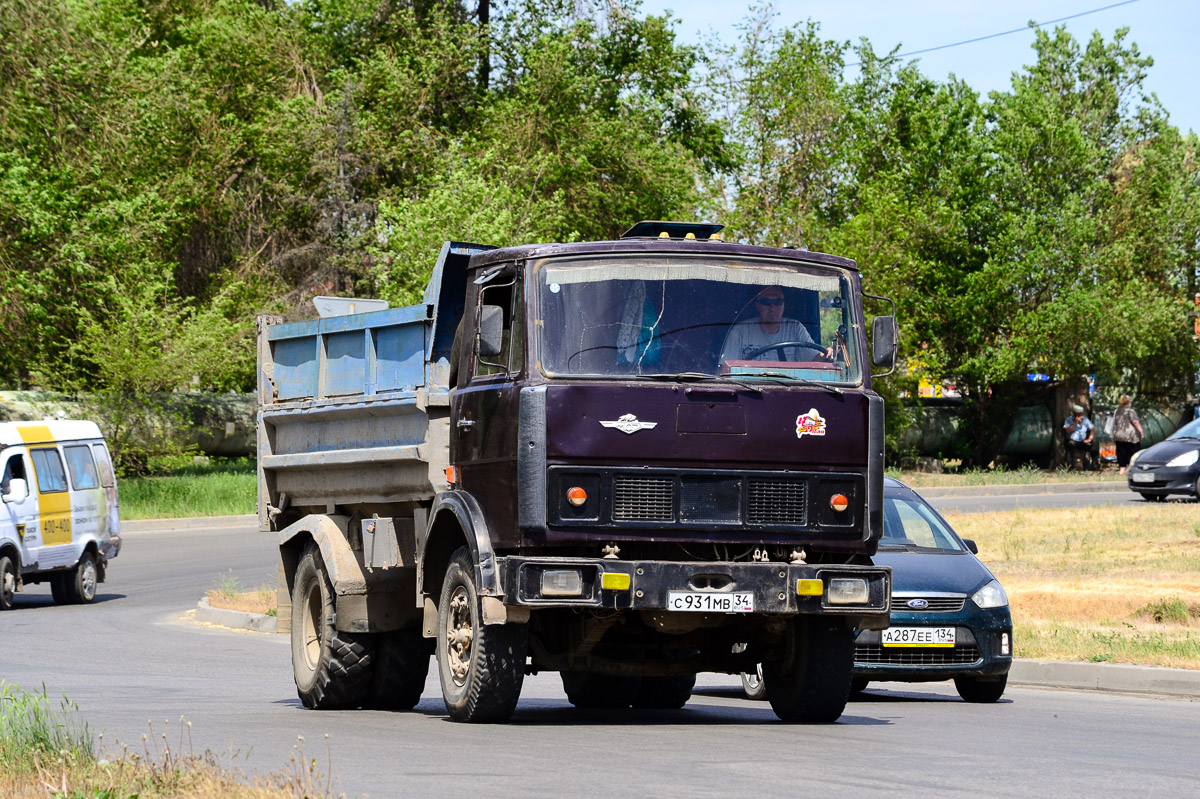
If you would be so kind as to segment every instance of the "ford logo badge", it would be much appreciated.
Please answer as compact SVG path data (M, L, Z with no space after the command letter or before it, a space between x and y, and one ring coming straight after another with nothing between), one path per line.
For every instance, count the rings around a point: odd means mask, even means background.
M912 599L907 602L907 606L912 609L919 610L927 608L929 606L929 602L925 599L919 598Z

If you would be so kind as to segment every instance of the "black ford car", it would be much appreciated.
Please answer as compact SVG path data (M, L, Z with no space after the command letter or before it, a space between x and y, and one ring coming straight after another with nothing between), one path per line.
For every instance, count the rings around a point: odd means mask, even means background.
M975 555L974 542L960 538L939 514L914 491L895 479L884 479L884 534L873 562L893 568L893 588L889 628L882 630L862 630L856 637L852 693L862 692L871 681L931 682L953 679L960 696L968 702L995 702L1003 695L1012 661L1012 621L1006 593L990 571ZM743 675L743 685L748 696L756 699L766 694L760 675Z

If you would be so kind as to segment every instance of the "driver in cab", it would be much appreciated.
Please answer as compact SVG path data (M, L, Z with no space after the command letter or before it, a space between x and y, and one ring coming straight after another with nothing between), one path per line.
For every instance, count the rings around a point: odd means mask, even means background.
M727 335L721 353L721 362L758 360L767 361L809 361L821 356L832 360L833 348L823 347L813 340L805 326L798 321L784 316L785 302L783 289L779 286L769 286L762 289L754 300L757 311L757 318L734 324Z

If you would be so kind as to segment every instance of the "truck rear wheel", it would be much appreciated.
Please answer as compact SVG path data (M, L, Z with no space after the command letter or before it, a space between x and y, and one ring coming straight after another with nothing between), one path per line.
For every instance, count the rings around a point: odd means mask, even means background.
M663 676L643 677L633 703L635 708L656 709L681 709L690 698L696 681L695 674L686 676Z
M373 708L393 710L410 710L419 702L424 688L435 643L433 639L424 638L419 624L380 634L377 638L373 678L370 695L370 704Z
M325 571L319 549L311 543L304 553L296 570L292 595L292 619L291 638L293 670L299 697L305 706L312 709L329 709L357 707L364 703L371 688L374 642L370 636L341 632L336 629L335 593Z
M506 721L515 710L523 682L526 660L527 630L526 625L512 624L484 625L472 558L467 548L461 547L455 552L448 566L439 600L436 650L441 687L446 708L451 719L460 722L493 723Z
M94 555L89 551L85 551L81 556L79 561L73 569L65 575L65 584L67 601L74 604L90 603L94 600L98 581L98 571Z
M795 625L794 641L787 656L781 660L766 661L763 665L763 679L768 700L779 719L789 722L818 723L834 722L842 713L849 697L853 668L854 634L839 621L801 617Z
M590 709L627 709L638 697L642 679L634 676L622 676L574 671L563 671L561 675L563 686L569 702L576 707Z
M10 610L13 606L16 589L17 575L16 568L12 559L6 555L0 555L0 610Z

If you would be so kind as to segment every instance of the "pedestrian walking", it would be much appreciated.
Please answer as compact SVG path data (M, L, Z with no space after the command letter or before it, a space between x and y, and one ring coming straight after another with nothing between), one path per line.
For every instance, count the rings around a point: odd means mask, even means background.
M1125 394L1120 396L1117 409L1114 413L1112 434L1115 444L1120 474L1124 475L1130 462L1132 456L1140 447L1140 442L1145 435L1138 414L1132 407L1132 401L1129 395Z

